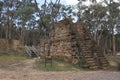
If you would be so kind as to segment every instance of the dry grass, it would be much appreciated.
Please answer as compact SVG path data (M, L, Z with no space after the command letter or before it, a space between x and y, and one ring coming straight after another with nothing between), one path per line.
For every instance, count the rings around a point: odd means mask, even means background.
M115 69L120 70L120 56L108 56L107 59L109 60L111 67Z
M7 55L9 54L5 55L0 55L0 68L6 68L10 65L15 63L19 63L21 61L25 60L27 58L25 57L24 56L20 54L16 55L16 52L15 54L11 54Z
M43 71L78 71L89 70L84 68L83 68L78 65L76 65L66 62L62 60L54 59L53 60L52 67L50 63L47 63L46 68L45 65L44 59L42 59L38 60L40 61L36 60L37 65L34 67L38 70Z

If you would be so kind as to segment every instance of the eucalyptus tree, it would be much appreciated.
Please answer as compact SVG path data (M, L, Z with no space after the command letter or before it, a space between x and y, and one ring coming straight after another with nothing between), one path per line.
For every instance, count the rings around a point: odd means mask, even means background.
M18 5L20 6L17 6L17 10L15 12L16 21L17 25L20 29L20 35L19 33L21 44L24 44L25 34L25 32L27 28L25 28L29 26L27 25L30 24L32 20L35 20L35 15L34 17L35 9L34 5L33 0L19 0Z
M2 17L1 23L3 27L4 32L2 33L5 33L5 39L6 37L7 41L11 41L12 38L14 38L15 32L14 34L15 30L15 26L16 28L14 21L15 23L14 15L15 15L14 11L15 12L18 0L2 0L3 5L1 15L1 19Z
M107 28L102 26L105 26L104 22L105 24L106 21L106 7L103 6L99 4L95 4L97 5L92 5L86 9L83 13L83 19L86 23L87 24L89 25L91 30L92 30L94 36L94 40L96 40L97 41L98 39L98 46L99 44L99 40L101 36L102 35L98 35L100 34L96 32L99 30L103 31L103 30Z
M48 49L47 47L48 51L47 49L47 54L50 55L50 51L51 41L50 40L52 35L51 34L52 31L54 31L54 25L57 21L57 18L61 4L60 6L60 0L52 0L54 1L50 0L50 2L47 2L47 0L44 0L44 3L39 9L38 4L36 0L34 0L36 4L36 10L38 11L39 17L39 21L41 28L45 33L48 40L47 39L48 45Z
M107 35L105 34L108 33L109 34L108 27L106 23L107 21L106 14L107 10L105 6L101 6L103 5L96 3L98 4L90 5L89 7L85 6L87 7L84 7L84 12L83 10L82 15L80 19L86 23L88 27L91 31L92 33L93 39L97 42L98 46L103 46L104 44L104 47L101 47L105 53L105 47L107 46L105 46L107 43L106 44L107 40L107 39L109 35Z
M83 0L79 1L78 6L78 11L79 9L77 16L78 14L78 20L81 20L87 24L89 28L92 32L94 39L94 40L98 42L98 46L100 44L100 40L102 35L103 30L107 28L105 28L103 27L106 20L106 11L107 11L105 6L101 5L100 3L96 3L96 1L92 1L95 3L90 5L86 6L88 5L83 5L82 2L85 1L87 0L85 0L81 1ZM99 31L100 29L101 31L102 32Z
M1 17L3 5L3 3L4 2L0 1L0 23L1 21Z
M3 33L2 35L3 31L2 22L1 23L2 19L2 11L3 3L4 2L0 1L0 34L1 32L0 37L1 39L2 37Z
M115 29L117 29L119 27L120 23L120 3L118 2L113 1L115 0L111 0L107 1L109 0L104 0L104 1L107 6L106 5L107 9L107 11L108 15L107 13L108 19L108 25L110 28L112 36L112 43L111 41L112 45L111 49L112 47L112 55L115 55L116 54L116 50L115 39Z
M78 14L79 20L83 20L87 25L88 23L88 25L92 32L94 39L95 40L97 41L98 45L101 45L105 47L105 45L107 45L111 44L109 48L110 49L113 51L113 55L115 52L115 30L114 32L115 28L117 31L117 26L119 25L119 21L120 9L119 4L120 6L119 2L115 2L114 0L104 0L102 3L102 1L99 3L98 4L96 0L93 0L91 5L87 6L82 4L83 1L87 1L85 0L79 0L78 7L78 11L79 9ZM105 33L105 32L106 30L107 35L103 33ZM110 37L111 35L112 33L112 38ZM109 41L110 43L107 42ZM112 45L111 43L112 40ZM103 49L105 49L104 47Z

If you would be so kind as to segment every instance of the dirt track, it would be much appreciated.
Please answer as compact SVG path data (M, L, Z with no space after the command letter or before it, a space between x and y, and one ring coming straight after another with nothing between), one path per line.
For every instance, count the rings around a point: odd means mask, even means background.
M21 64L16 64L10 65L10 69L0 69L0 80L120 80L120 72L104 71L71 71L63 72L65 71L59 72L52 72L38 71L35 69L33 69L34 64L33 60L29 61L27 59L24 63L24 67L22 66L19 65Z

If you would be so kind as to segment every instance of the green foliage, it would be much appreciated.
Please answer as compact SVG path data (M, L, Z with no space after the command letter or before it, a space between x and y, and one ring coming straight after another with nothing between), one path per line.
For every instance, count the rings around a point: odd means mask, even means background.
M114 2L110 4L108 4L108 9L112 17L118 16L120 12L119 6L120 8L120 3Z
M74 10L74 7L70 5L62 5L61 8L61 14L60 12L61 17L66 18L71 18L71 20L73 16L76 16L76 13L72 10Z
M22 20L21 21L26 23L28 21L33 18L33 14L35 13L35 8L32 2L31 1L29 2L30 1L26 2L28 1L23 2L25 1L18 3L20 6L15 12L15 14L18 20Z
M0 2L0 13L1 11L3 6L3 2L1 0Z

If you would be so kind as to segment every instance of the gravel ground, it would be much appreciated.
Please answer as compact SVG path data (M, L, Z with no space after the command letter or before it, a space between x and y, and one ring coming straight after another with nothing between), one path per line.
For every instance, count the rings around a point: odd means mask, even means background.
M25 63L24 67L22 66L15 66L18 64L13 64L15 65L10 66L10 69L0 69L0 80L120 80L120 72L114 71L70 71L54 72L50 71L48 72L42 71L38 71L35 69L33 69L33 65L34 65L32 60L30 61L25 61Z
M0 80L120 80L120 72L116 72L102 71L86 71L88 72L84 71L85 72L81 71L75 72L75 71L59 72L50 72L34 71L21 71L23 70L19 71L10 71L0 70Z

